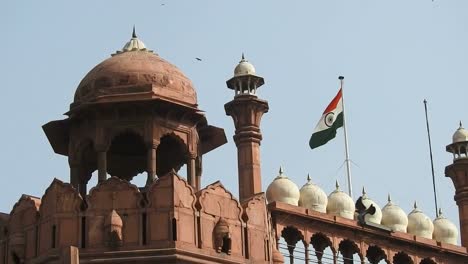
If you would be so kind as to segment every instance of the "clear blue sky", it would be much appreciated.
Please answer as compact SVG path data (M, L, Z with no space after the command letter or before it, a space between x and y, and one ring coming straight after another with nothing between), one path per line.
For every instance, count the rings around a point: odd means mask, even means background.
M304 185L307 173L329 194L334 188L335 178L345 187L343 132L339 131L335 140L316 150L309 150L308 140L323 110L338 90L338 75L345 76L345 91L351 158L357 166L353 166L353 185L356 197L364 184L369 196L384 207L388 191L406 212L410 211L414 200L418 201L420 208L433 218L434 210L431 174L422 99L428 99L439 202L447 217L458 225L458 208L453 200L454 190L451 180L444 176L444 167L451 163L451 155L444 150L461 120L468 124L467 108L468 32L468 1L425 0L361 1L214 1L66 1L6 1L0 10L0 47L3 53L0 63L1 94L0 98L1 144L0 160L2 183L0 211L9 212L22 193L41 196L54 177L68 181L69 174L67 158L54 154L40 126L51 120L61 119L71 103L77 85L90 69L122 47L130 37L133 24L137 26L137 33L147 46L180 68L196 85L200 109L206 110L209 123L225 128L229 143L204 157L203 185L219 180L237 195L237 164L232 121L224 112L224 104L233 98L233 92L225 87L225 81L230 78L242 52L257 67L257 73L265 78L266 85L259 90L260 97L269 101L270 112L265 115L262 124L262 170L264 191L275 176L280 165L284 165L286 174L300 186ZM195 61L195 57L203 58L202 62Z

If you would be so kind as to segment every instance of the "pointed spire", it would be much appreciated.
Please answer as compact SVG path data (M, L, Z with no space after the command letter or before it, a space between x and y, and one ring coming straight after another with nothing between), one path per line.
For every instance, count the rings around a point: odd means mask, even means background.
M311 182L311 178L309 172L307 175L307 182L310 183Z
M242 58L240 59L245 60L244 52L242 52Z
M388 198L387 199L389 204L391 201L391 196L389 192L388 194Z
M279 171L279 175L283 175L284 171L283 167L281 166L280 165Z
M137 38L136 32L135 29L135 24L133 27L132 38Z
M415 199L414 203L413 207L415 208L413 209L418 209L417 203Z
M459 126L460 129L463 128L462 121L460 119Z
M340 185L339 184L337 179L336 181L336 185L335 183L336 189L337 190L339 190Z
M363 185L362 190L362 195L365 196L366 194L365 188Z
M437 217L439 217L437 218L442 217L442 210L440 207L439 209Z

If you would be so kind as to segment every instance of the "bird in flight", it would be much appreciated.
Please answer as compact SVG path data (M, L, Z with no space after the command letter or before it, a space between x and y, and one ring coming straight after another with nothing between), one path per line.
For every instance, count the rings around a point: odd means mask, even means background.
M198 57L194 58L198 61L202 61L202 59Z

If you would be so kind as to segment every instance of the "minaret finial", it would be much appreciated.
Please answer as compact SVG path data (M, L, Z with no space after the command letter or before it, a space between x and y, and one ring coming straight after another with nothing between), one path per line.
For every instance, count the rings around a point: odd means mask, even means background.
M414 206L413 204L414 209L417 209L418 208L417 203L418 202L414 201Z
M242 56L241 59L244 60L245 60L244 52L242 52Z
M310 183L311 182L311 178L309 172L307 175L307 182Z
M460 119L459 126L461 128L463 128L462 121Z
M337 179L336 181L336 185L335 183L336 189L337 190L339 190L340 185L339 184Z
M135 24L133 27L132 38L137 38L136 32L135 29Z
M388 194L388 201L390 204L391 200L391 196L389 192Z
M284 171L283 166L280 166L279 170L279 174L282 175L283 175Z

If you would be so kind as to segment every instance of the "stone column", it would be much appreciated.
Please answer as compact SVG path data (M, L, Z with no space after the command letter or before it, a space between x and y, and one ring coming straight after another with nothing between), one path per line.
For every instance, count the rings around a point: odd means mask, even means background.
M78 185L78 190L82 198L85 199L85 198L87 194L87 183L83 182L80 182Z
M107 178L107 151L104 151L100 150L97 152L98 170L98 183L100 183L106 180Z
M196 155L194 154L189 154L189 156L187 160L187 180L192 187L196 190L200 190L197 188L196 169Z
M234 138L238 151L239 197L240 203L262 191L261 181L260 158L260 144L262 137L260 130L260 123L262 115L268 111L268 104L266 101L259 99L254 95L245 94L237 96L230 102L225 105L226 114L233 117L235 128L235 133Z
M305 264L309 264L310 259L309 250L309 244L305 242L304 241L305 255Z
M78 190L80 169L78 164L70 164L70 182L73 187Z
M157 143L152 143L148 150L147 159L147 180L146 185L149 186L156 178L156 152L158 145Z
M460 230L461 238L461 245L468 248L468 158L461 158L459 159L455 159L453 163L445 168L445 175L451 178L453 182L455 189L455 194L454 199L459 209Z
M201 184L202 166L202 156L197 156L195 162L195 178L196 176L195 182L196 190L200 190L201 188Z

